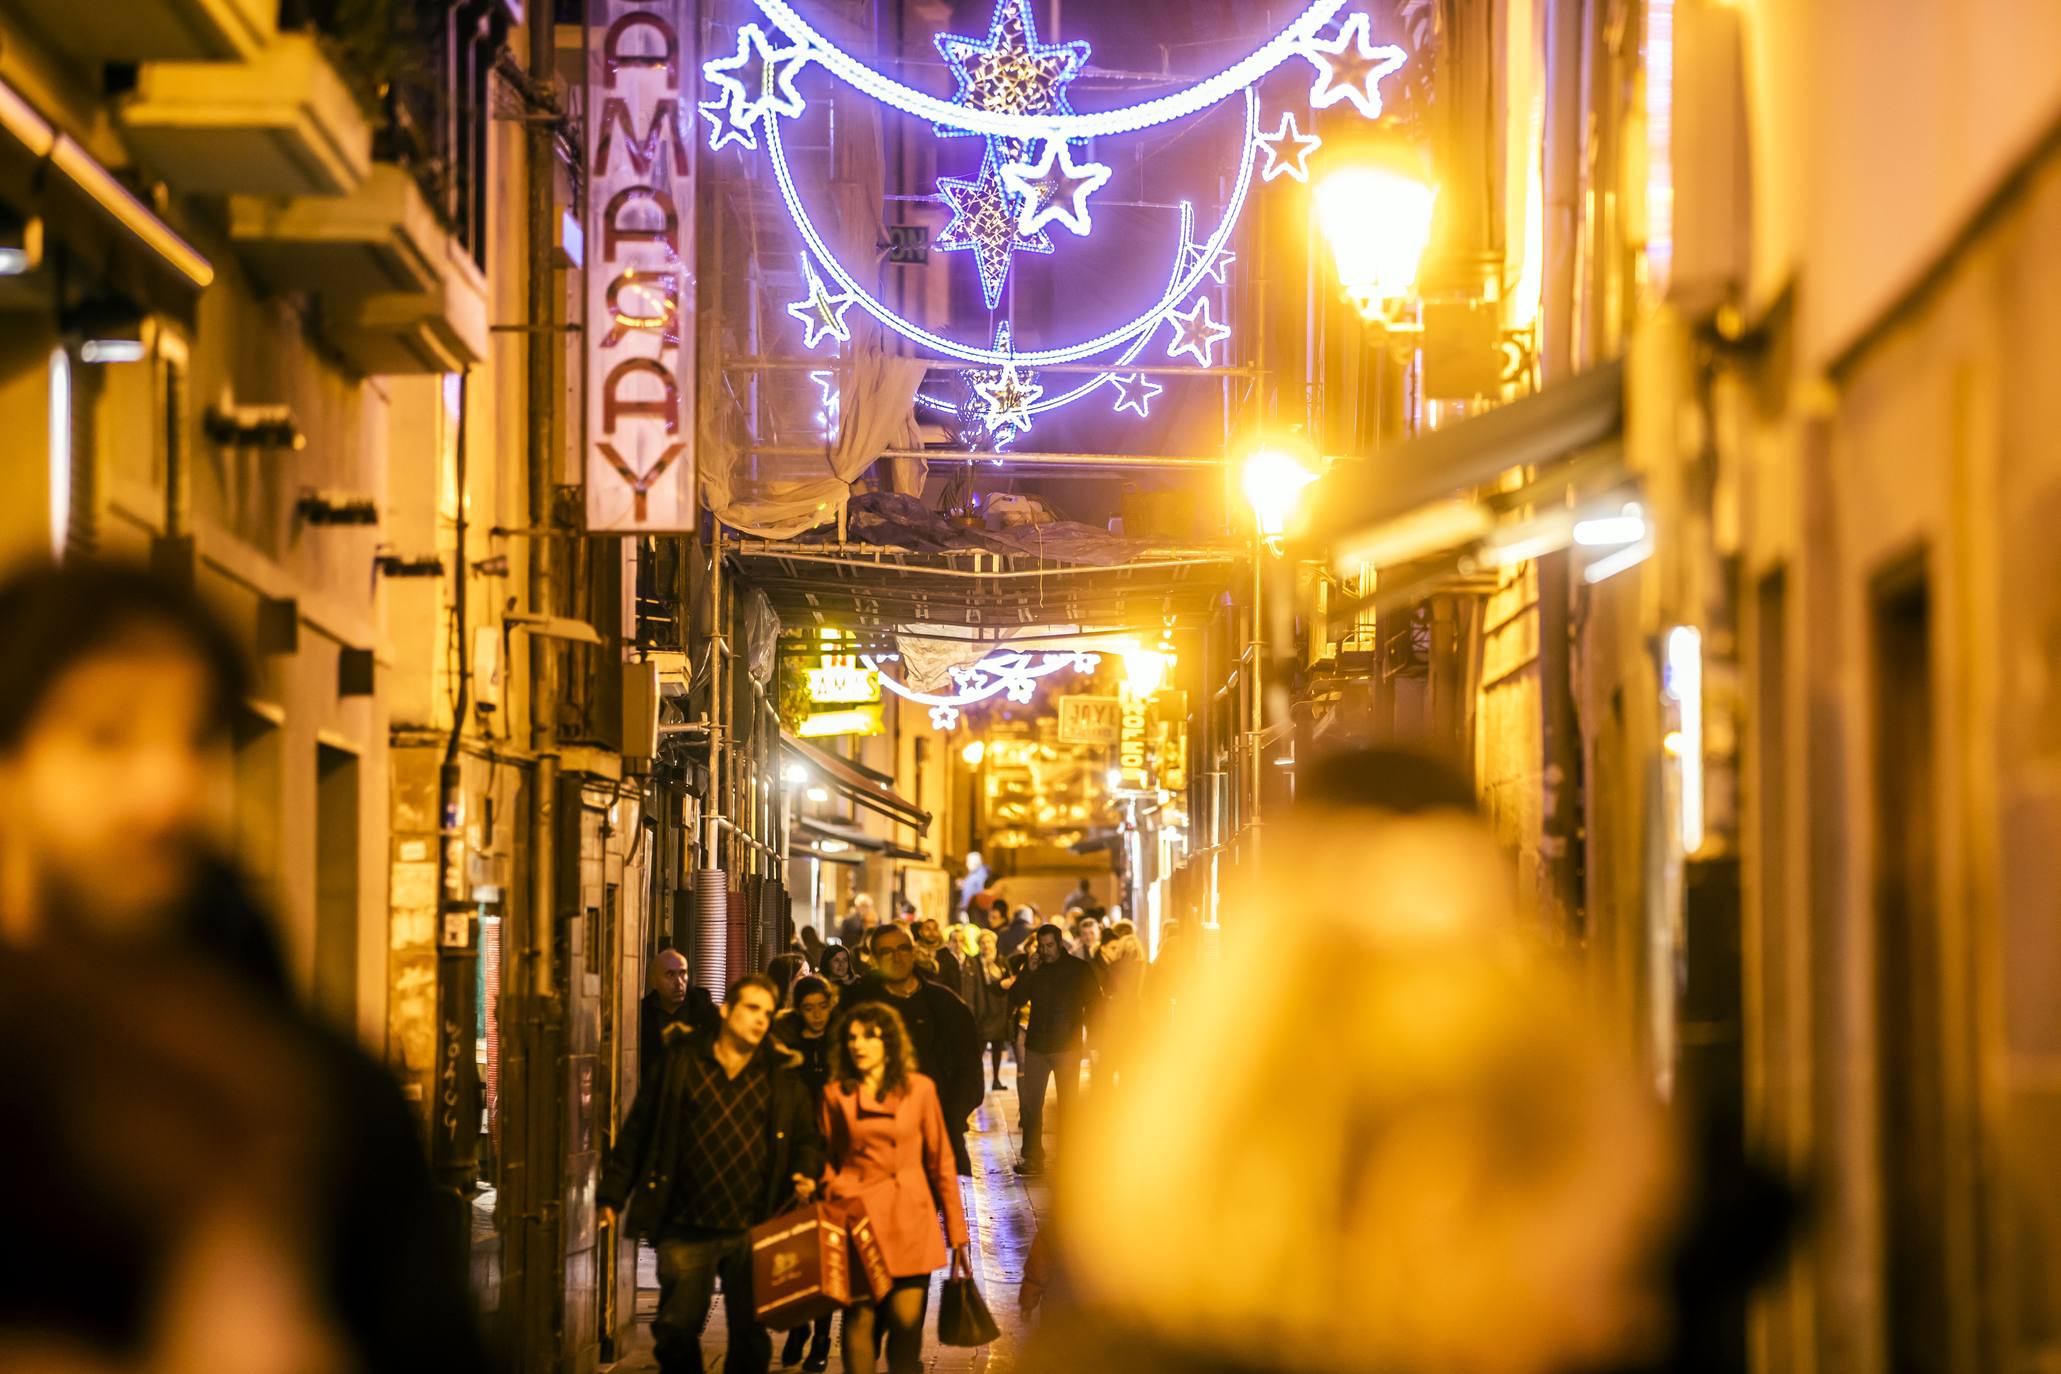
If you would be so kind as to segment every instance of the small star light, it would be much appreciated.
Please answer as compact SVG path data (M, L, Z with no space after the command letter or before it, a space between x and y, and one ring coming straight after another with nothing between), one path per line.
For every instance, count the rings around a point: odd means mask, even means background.
M849 341L851 335L843 317L855 301L849 293L832 296L806 254L801 260L808 288L807 298L787 305L787 312L803 323L806 329L805 346L810 349L816 349L827 334L841 341Z
M1033 423L1029 407L1043 395L1044 387L1020 373L1013 357L1001 367L999 377L974 383L974 390L985 404L985 424L990 433L1006 427L1027 431Z
M957 706L945 704L931 706L930 717L934 729L947 732L955 731L960 717L960 712Z
M1325 108L1349 98L1365 118L1378 118L1383 108L1377 83L1401 68L1408 59L1403 49L1393 45L1376 46L1372 41L1370 16L1362 12L1353 14L1330 41L1309 40L1303 45L1302 52L1318 69L1319 75L1311 90L1310 102L1313 109Z
M1002 182L1010 191L1024 198L1018 227L1025 236L1038 233L1046 223L1057 221L1077 235L1087 236L1093 227L1086 203L1087 197L1107 183L1113 173L1108 166L1093 162L1077 164L1063 139L1046 139L1040 156L1035 163L1012 162L1001 167Z
M1119 411L1131 410L1141 417L1148 417L1150 401L1161 394L1165 388L1153 382L1144 373L1111 373L1109 379L1119 394L1113 409Z
M1219 248L1212 257L1207 243L1191 243L1186 247L1183 275L1196 277L1199 283L1200 276L1207 276L1219 284L1226 284L1225 269L1236 260L1236 254L1228 249Z
M973 109L1020 115L1073 114L1064 89L1084 69L1090 53L1089 45L1080 41L1051 45L1039 44L1030 0L997 0L986 40L948 34L938 34L934 43L959 82L955 102ZM938 133L949 136L969 132L940 126Z
M805 102L793 85L795 75L808 60L807 50L796 44L776 49L771 46L764 31L756 24L748 24L739 30L737 51L732 57L710 60L703 69L708 80L728 93L730 125L749 130L764 115L777 114L796 119L804 112ZM712 149L718 146L712 134Z
M757 150L757 137L752 126L733 122L731 115L732 103L725 97L711 102L698 105L697 109L710 126L709 145L710 151L719 151L732 142L741 143L746 149Z
M1306 184L1309 179L1307 158L1321 146L1322 139L1314 134L1304 134L1300 131L1293 112L1284 112L1279 128L1272 135L1260 135L1257 140L1266 158L1262 173L1263 180L1269 182L1284 174ZM1335 91L1333 100L1343 95L1358 93L1356 88ZM1282 145L1289 145L1284 153Z
M943 251L970 250L974 253L987 306L992 309L998 306L1014 252L1052 253L1052 242L1042 231L1029 235L1022 234L1012 197L1002 183L996 153L992 145L984 158L978 179L939 178L939 190L953 210L953 217L934 242Z
M1214 345L1231 334L1231 329L1214 321L1210 314L1208 297L1201 297L1188 312L1170 311L1165 319L1174 328L1174 338L1168 347L1168 357L1190 353L1202 367L1212 366L1211 351Z

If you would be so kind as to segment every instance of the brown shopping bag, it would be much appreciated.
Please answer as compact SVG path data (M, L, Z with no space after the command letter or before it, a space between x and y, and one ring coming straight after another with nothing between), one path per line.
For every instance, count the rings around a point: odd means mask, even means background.
M864 1203L856 1198L845 1202L845 1222L852 1252L852 1267L855 1276L853 1287L858 1290L861 1279L875 1301L885 1299L893 1288L893 1278Z
M810 1204L799 1207L753 1229L750 1235L755 1318L768 1327L783 1328L806 1324L849 1305L852 1300L847 1231L843 1207L833 1204Z

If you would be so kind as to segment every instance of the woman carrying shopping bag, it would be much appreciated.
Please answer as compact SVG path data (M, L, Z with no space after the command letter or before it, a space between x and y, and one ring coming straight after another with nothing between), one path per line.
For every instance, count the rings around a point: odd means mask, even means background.
M949 1262L947 1239L962 1264L970 1270L970 1252L952 1150L933 1080L915 1071L908 1036L898 1012L882 1003L861 1003L844 1017L836 1034L832 1076L822 1098L822 1124L828 1147L827 1196L830 1201L861 1201L869 1215L894 1281L892 1291L878 1302L861 1302L846 1310L843 1326L844 1367L848 1374L874 1374L878 1332L884 1329L889 1374L915 1374L921 1367L923 1332L932 1275Z

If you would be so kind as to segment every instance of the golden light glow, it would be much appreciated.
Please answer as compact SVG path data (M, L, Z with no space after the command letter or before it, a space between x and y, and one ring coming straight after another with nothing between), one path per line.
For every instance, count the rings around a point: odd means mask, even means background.
M845 735L874 735L885 733L881 706L873 705L849 710L813 713L801 720L797 733L801 738L818 738Z
M976 739L966 744L961 751L962 760L970 767L979 767L986 753L986 745L982 740Z
M1243 491L1254 512L1261 536L1269 541L1281 539L1300 501L1303 490L1320 475L1293 453L1277 449L1262 449L1253 453L1245 462L1242 475Z
M1124 643L1117 651L1125 664L1125 689L1134 696L1149 697L1161 689L1174 662L1174 655L1163 648L1149 648L1133 643Z
M1321 177L1314 187L1314 204L1319 227L1331 250L1344 289L1362 314L1370 317L1383 313L1383 305L1412 294L1420 265L1429 243L1436 189L1424 181L1385 166L1345 164Z

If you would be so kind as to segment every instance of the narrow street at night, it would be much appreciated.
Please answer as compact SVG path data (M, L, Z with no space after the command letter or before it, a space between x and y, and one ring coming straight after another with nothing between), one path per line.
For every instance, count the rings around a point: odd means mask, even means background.
M2061 0L0 0L0 1374L2061 1374L2061 386Z

